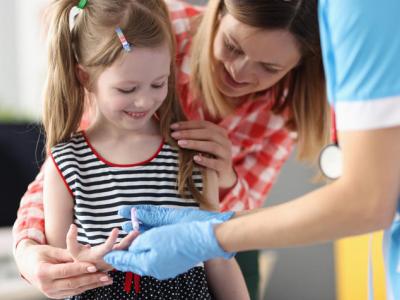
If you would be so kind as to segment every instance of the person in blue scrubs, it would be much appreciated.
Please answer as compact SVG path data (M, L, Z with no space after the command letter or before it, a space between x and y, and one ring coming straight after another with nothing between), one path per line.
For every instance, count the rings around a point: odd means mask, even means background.
M200 262L216 257L230 258L237 251L311 244L374 231L385 228L384 245L388 299L400 299L400 78L400 36L397 32L400 28L400 0L319 0L319 11L321 38L329 99L335 110L339 143L342 153L342 173L340 178L325 186L301 197L277 206L241 213L210 213L185 209L178 210L146 206L137 206L137 216L142 223L143 233L135 240L127 251L115 251L108 254L104 259L118 269L165 279L183 272ZM129 218L128 210L124 208L120 213Z

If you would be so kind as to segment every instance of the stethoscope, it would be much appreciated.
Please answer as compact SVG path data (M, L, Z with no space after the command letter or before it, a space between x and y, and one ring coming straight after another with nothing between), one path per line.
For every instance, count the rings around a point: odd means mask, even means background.
M342 159L342 152L338 142L336 123L336 118L333 106L331 109L332 129L331 135L332 137L332 142L323 148L320 153L319 160L319 166L321 171L323 175L329 179L333 180L337 179L341 176L343 164Z

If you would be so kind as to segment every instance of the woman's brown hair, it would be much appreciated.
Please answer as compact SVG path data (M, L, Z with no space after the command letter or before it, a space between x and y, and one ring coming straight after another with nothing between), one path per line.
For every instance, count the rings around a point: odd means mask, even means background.
M171 57L175 58L175 40L170 22L168 10L163 0L104 0L88 1L85 7L76 18L73 28L69 29L69 13L73 6L77 5L78 0L57 0L52 3L48 45L48 70L45 91L43 121L46 133L48 149L59 143L68 141L78 129L83 115L85 103L85 91L76 74L78 65L88 72L89 76L88 88L92 88L100 73L123 55L124 51L121 43L115 31L117 27L121 28L128 42L133 45L133 49L141 47L157 47L167 43L170 49ZM164 140L179 151L178 191L184 197L188 196L188 191L199 203L204 203L203 196L196 187L192 175L194 170L193 153L178 147L174 139L170 138L170 127L172 123L185 120L179 104L175 83L175 60L172 58L168 83L168 95L157 112L161 134Z
M327 142L329 133L329 108L326 96L325 80L320 45L317 11L317 0L210 0L193 39L191 58L191 84L198 96L204 99L209 114L217 118L225 116L233 111L232 105L218 90L215 84L215 76L213 69L215 62L213 58L213 44L219 24L219 18L227 12L239 21L250 26L267 30L287 30L293 35L301 51L302 58L298 65L290 71L270 89L276 100L272 108L273 113L281 113L289 108L290 116L287 126L290 130L295 130L298 134L298 154L300 158L315 159L320 148Z

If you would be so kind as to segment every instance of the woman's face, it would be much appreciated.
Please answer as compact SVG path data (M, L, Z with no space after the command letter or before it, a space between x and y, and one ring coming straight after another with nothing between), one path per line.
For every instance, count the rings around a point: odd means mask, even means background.
M284 30L266 30L250 26L240 22L230 14L226 14L221 18L214 42L214 57L216 61L215 69L216 75L216 83L217 87L221 93L228 97L238 97L267 89L274 85L292 69L296 66L301 58L301 54L298 46L292 34Z

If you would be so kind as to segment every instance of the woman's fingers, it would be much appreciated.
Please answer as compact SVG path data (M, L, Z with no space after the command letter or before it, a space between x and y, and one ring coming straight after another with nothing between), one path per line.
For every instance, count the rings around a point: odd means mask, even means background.
M230 146L230 141L226 130L220 126L217 125L210 122L204 121L189 121L176 124L183 124L176 129L174 131L171 135L176 139L188 139L209 140L213 140L224 145L229 144Z
M200 120L193 120L195 121L190 121L178 122L171 125L171 129L176 130L200 129L202 128L211 129L215 131L217 131L221 133L225 132L225 129L220 126L208 121Z
M223 169L224 164L219 160L217 159L211 158L201 155L195 155L193 158L196 163L200 165L209 169L215 170L218 173L220 173Z
M225 132L218 131L213 129L214 128L197 128L199 129L194 129L178 130L171 133L171 136L176 139L187 139L208 140L214 140L218 142L225 142L223 143L229 142L229 138Z
M196 151L210 154L222 159L225 159L231 155L227 150L219 144L214 142L207 141L187 140L179 140L178 143L179 146L186 149L190 149Z
M75 295L80 294L88 290L103 286L112 284L113 283L112 279L105 274L98 272L99 273L82 275L75 277L67 278L63 279L55 280L53 288L55 292L52 293L52 298L61 299L71 296Z

